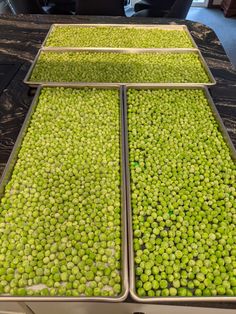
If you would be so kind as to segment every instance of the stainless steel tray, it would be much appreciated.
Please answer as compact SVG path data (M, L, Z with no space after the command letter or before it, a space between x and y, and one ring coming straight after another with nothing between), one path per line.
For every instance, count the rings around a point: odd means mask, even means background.
M14 296L0 295L0 301L23 301L27 302L34 301L83 301L106 302L121 302L125 300L128 294L128 264L127 241L127 223L126 200L126 189L125 166L124 134L123 105L123 90L118 86L111 88L119 90L120 104L120 145L121 149L120 153L121 159L121 206L122 204L121 223L122 242L121 249L121 263L122 291L120 295L116 297L83 297L85 296L77 297L41 297L27 296L23 297L19 296ZM30 121L37 106L40 94L43 87L50 87L46 85L43 85L38 88L22 127L8 161L2 176L0 179L0 198L3 196L5 188L11 177L23 139L27 132L27 130L30 124ZM110 87L102 86L101 89L111 89ZM66 87L70 87L68 84Z
M39 50L25 78L24 83L32 87L36 87L39 85L46 84L52 86L57 86L61 83L57 82L44 82L40 81L36 82L29 81L35 66L40 56L41 52L47 52L49 51L57 53L72 52L102 52L106 53L107 52L129 54L134 53L132 54L153 53L177 53L182 54L189 53L193 53L197 54L202 65L205 71L209 78L210 82L204 83L170 83L172 82L166 83L151 83L151 84L157 86L171 86L169 85L178 86L195 86L204 85L208 86L217 84L200 51L195 49L185 49L181 50L171 49L152 49L154 48L146 49L141 49L137 48L133 49L130 48L126 49L117 49L95 48L76 48L76 50L72 48L62 49L59 50L54 48L48 48L46 49L44 48ZM111 83L107 82L99 83L93 82L89 83L85 82L71 82L69 83L63 82L60 84L66 85L66 84L70 85L72 84L75 86L89 86L87 85L95 86L110 86L125 85L129 84L130 85L137 86L137 84L141 86L149 86L150 83L136 83L122 82Z
M204 301L209 302L236 302L236 296L232 297L228 296L204 297L182 297L178 296L174 297L139 297L136 292L135 283L135 274L133 244L132 212L131 203L130 179L129 164L129 157L128 134L127 105L127 89L164 89L199 89L203 91L211 109L216 121L218 122L219 128L222 134L225 141L229 147L232 159L236 162L236 151L234 146L231 140L220 116L208 91L206 87L201 86L197 87L185 87L161 86L157 87L150 84L149 87L145 87L136 85L136 87L130 86L124 87L124 114L125 136L126 169L127 191L127 202L128 224L128 232L129 268L129 280L130 292L131 296L135 301L145 303L149 303L180 302L180 303L189 301L192 302L200 302Z
M190 49L194 48L198 49L198 48L187 26L186 25L166 24L52 24L50 28L46 37L41 46L41 48L48 48L53 46L46 46L46 43L51 34L54 29L55 28L59 26L59 27L68 26L73 26L82 28L89 27L93 28L100 27L111 27L128 28L149 29L153 29L170 30L180 30L184 31L187 35L189 39L192 44L192 47L188 48L174 48L177 49L181 49L179 50L186 49ZM57 47L59 49L63 47ZM167 48L161 48L164 49L169 49ZM70 48L72 47L67 47Z

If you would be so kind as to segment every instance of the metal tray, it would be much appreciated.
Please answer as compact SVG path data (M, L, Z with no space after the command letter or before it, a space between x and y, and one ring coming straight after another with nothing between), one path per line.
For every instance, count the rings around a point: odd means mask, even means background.
M180 30L184 31L187 35L189 39L192 44L192 47L188 48L174 48L177 49L194 49L192 48L198 49L198 48L187 26L186 25L164 24L69 24L59 24L55 23L57 24L52 24L49 30L47 35L44 40L41 46L41 48L51 48L55 46L46 46L46 43L52 32L56 27L70 26L74 26L82 28L87 28L89 27L93 28L100 27L111 27L130 28L152 29L171 30ZM66 48L64 47L54 47L59 49L62 48ZM169 49L167 48L162 48L163 49ZM160 49L160 48L156 48L156 49ZM75 49L77 49L76 46ZM109 49L108 46L107 49ZM72 47L67 47L70 48ZM112 49L114 48L109 48Z
M207 65L200 51L195 49L185 49L181 50L171 49L141 49L137 48L133 49L132 48L126 49L117 49L95 48L76 48L76 50L72 48L62 49L58 50L58 49L51 48L43 49L45 48L39 50L25 78L24 83L32 87L36 87L39 85L47 84L49 86L58 86L60 83L58 82L44 82L40 81L36 82L29 81L35 66L40 56L41 52L47 52L49 51L58 53L71 52L102 52L106 53L107 52L128 54L157 53L177 53L181 54L188 53L193 53L197 54L202 65L205 71L209 78L210 82L204 83L170 83L172 82L166 83L140 83L118 82L114 83L104 82L100 83L94 82L89 83L85 82L60 82L64 85L69 85L73 84L73 86L109 86L126 85L130 85L137 86L137 84L148 87L151 84L157 86L171 86L169 85L178 86L198 86L207 85L205 86L215 85L216 83L215 79Z
M180 303L189 301L192 302L200 302L204 301L209 302L236 302L236 296L232 297L228 296L204 297L182 297L178 296L172 297L139 297L136 292L135 283L134 258L133 245L132 211L131 204L130 178L129 165L129 157L128 134L127 104L127 89L169 89L199 89L203 91L211 109L216 121L218 122L219 128L222 134L225 141L229 147L232 159L236 162L236 150L231 140L220 116L208 91L206 87L201 86L197 87L172 87L162 86L157 87L153 85L149 85L149 87L143 88L145 87L136 85L136 87L130 86L124 87L124 114L125 136L126 171L127 189L127 203L128 225L128 233L129 267L129 280L130 292L132 299L138 302L147 303L151 303L180 302Z
M122 208L121 219L121 231L122 235L121 256L121 267L122 287L122 291L120 295L116 297L87 297L83 296L79 297L67 297L61 296L55 297L27 296L23 297L19 296L14 296L0 295L0 301L23 301L27 302L36 301L78 301L111 302L121 302L125 300L128 294L128 264L127 241L127 224L126 201L126 188L125 165L124 135L123 104L123 90L118 86L112 88L119 90L120 104L120 145L121 149L120 153L121 165L121 204ZM30 124L30 121L37 106L40 94L43 87L49 87L47 84L39 87L33 100L29 110L16 141L2 176L0 179L0 198L3 196L5 188L11 177L23 139L27 132L27 130ZM100 89L112 89L104 86ZM69 85L65 86L69 88Z

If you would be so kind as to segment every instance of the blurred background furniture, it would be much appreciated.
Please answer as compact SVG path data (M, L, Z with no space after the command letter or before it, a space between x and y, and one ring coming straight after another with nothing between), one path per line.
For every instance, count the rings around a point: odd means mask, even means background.
M154 0L141 0L135 4L134 9L135 13L134 16L147 17L167 17L184 19L186 16L191 6L193 0L158 0L160 1Z
M236 0L223 0L221 4L221 8L223 9L224 13L225 16L227 17L236 16Z
M7 14L11 13L11 11L7 2L7 0L0 0L0 13L3 14Z
M45 4L46 4L45 9L46 7L47 13L52 14L60 14L67 15L74 14L76 10L76 0L47 0Z
M39 0L9 0L5 1L8 3L10 9L13 14L41 14L45 13L43 9Z
M74 14L81 15L116 16L125 16L125 6L129 5L131 0L19 0L0 0L0 12L5 14L9 13L16 14L53 14L70 15ZM184 19L186 16L189 10L193 0L140 0L135 4L134 9L135 12L133 16L148 17L167 17ZM229 2L231 0L225 0L225 2Z
M6 14L10 13L15 14L56 14L70 15L75 13L75 8L76 0L0 0L0 12Z
M124 0L77 0L76 3L76 14L81 15L89 15L108 16L125 16L124 4Z

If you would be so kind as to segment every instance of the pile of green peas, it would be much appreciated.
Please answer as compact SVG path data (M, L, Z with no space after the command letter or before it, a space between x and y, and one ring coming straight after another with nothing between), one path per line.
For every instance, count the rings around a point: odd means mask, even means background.
M154 297L183 296L236 296L236 290L236 180L236 167L209 106L208 101L202 90L178 89L140 90L128 89L128 126L129 158L131 177L131 196L134 256L137 294L141 297L145 296Z
M38 103L23 141L12 176L6 187L0 205L0 294L23 296L118 296L121 291L121 206L120 187L121 183L120 172L120 112L118 90L108 90L58 88L42 88Z
M170 30L158 28L144 27L120 27L104 26L88 27L73 25L54 26L48 38L45 45L53 47L99 47L122 48L192 48L193 45L186 31L184 30Z
M99 82L116 83L120 82L125 83L131 82L142 83L207 83L211 81L203 66L199 57L195 52L181 53L172 52L152 53L133 53L95 52L82 51L62 52L42 51L37 61L30 78L30 82Z

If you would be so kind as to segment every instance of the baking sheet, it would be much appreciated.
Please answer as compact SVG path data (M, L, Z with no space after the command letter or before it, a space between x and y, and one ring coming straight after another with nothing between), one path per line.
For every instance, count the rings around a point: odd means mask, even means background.
M66 297L62 296L58 297L46 297L40 296L36 297L32 296L14 296L0 295L0 301L23 301L27 302L34 301L84 301L107 302L121 302L125 300L128 294L128 264L127 241L127 225L126 202L126 189L125 166L124 136L123 115L123 90L117 86L112 88L119 90L120 106L120 144L121 152L120 150L121 166L121 204L122 208L121 219L121 232L122 236L121 255L121 267L122 287L122 291L120 295L116 297L87 297L83 296L75 297ZM21 145L30 123L32 117L37 106L39 97L42 89L50 86L44 85L39 87L34 98L24 122L15 144L8 161L0 181L0 199L4 194L5 187L11 178L12 173L14 168ZM110 89L110 87L106 87L102 86L101 89ZM68 85L65 87L75 87L72 85Z
M91 28L102 27L107 27L128 28L145 29L149 29L172 30L180 30L184 31L187 35L192 45L192 47L188 48L174 48L177 49L191 49L193 48L198 49L198 48L187 26L186 25L164 24L52 24L45 39L42 44L41 48L49 48L53 46L46 46L47 41L49 38L51 34L56 27L71 26L82 28L86 28L91 27ZM66 48L64 47L57 47L58 49L62 48ZM163 49L169 49L167 48L162 48ZM160 48L156 48L156 49L160 49ZM67 47L70 48L72 47Z
M142 49L136 48L130 49L116 49L94 48L79 48L81 49L76 48L76 50L72 48L64 49L60 49L60 50L52 48L46 49L40 49L37 54L24 80L24 83L32 87L36 87L39 85L46 84L52 86L58 86L61 83L58 82L47 82L41 81L33 82L29 80L33 72L41 53L48 52L62 53L67 52L94 52L107 53L105 52L114 53L132 54L153 53L180 53L178 54L192 53L197 54L202 65L209 79L209 82L201 83L170 83L172 82L164 83L140 83L118 82L113 83L105 82L98 83L96 82L64 82L60 82L64 85L68 84L69 85L73 84L73 86L89 86L89 84L92 86L117 86L117 84L122 85L130 85L137 86L138 83L141 86L148 86L151 84L155 84L155 86L164 86L162 85L171 86L169 85L176 86L195 86L204 85L208 86L217 84L213 76L202 55L200 51L195 49L186 49L182 50L170 49L154 49Z
M209 302L236 302L236 296L223 296L209 297L205 296L197 297L198 296L190 297L182 297L178 296L172 297L171 296L165 297L139 297L136 292L135 277L135 269L133 243L132 213L131 202L130 178L129 163L129 156L128 133L127 103L127 90L130 89L164 89L199 89L203 91L208 101L210 107L224 139L228 146L233 160L236 161L236 151L234 146L231 140L220 116L208 91L206 87L201 86L196 88L197 87L172 87L162 86L157 87L150 84L149 87L145 87L136 85L136 87L128 85L127 87L124 87L124 114L125 136L126 169L127 191L127 202L128 224L128 232L129 268L129 280L130 292L132 299L138 302L146 303L150 303L179 302L179 303L191 301L194 302L200 302L204 301Z

